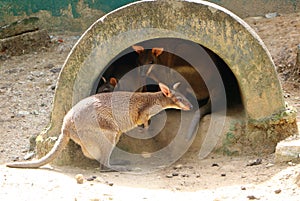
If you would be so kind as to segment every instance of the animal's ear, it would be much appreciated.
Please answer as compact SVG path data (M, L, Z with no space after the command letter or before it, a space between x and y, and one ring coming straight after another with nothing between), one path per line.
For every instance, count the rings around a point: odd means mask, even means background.
M132 47L136 53L137 52L139 54L143 52L144 50L144 48L142 46L134 45Z
M179 85L182 83L178 82L173 85L173 89L176 90L179 86Z
M166 97L171 97L171 92L169 88L169 87L162 83L159 83L159 86L161 90Z
M164 49L165 48L152 48L152 54L156 57L157 57L163 53Z
M113 77L111 77L110 80L110 84L115 87L117 84L117 79Z

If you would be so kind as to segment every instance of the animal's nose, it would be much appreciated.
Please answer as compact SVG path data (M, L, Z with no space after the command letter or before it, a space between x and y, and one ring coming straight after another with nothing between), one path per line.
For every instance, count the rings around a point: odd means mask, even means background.
M186 104L183 108L183 110L187 111L192 109L193 107L193 105L191 104Z

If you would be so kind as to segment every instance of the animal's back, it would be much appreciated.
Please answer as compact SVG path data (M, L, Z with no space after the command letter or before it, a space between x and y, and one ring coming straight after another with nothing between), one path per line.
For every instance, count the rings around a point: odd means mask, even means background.
M82 100L74 106L66 117L71 118L75 125L78 124L82 125L89 124L93 121L98 123L99 129L103 130L120 131L124 132L130 130L135 126L135 122L133 122L131 111L132 105L131 100L132 96L137 94L130 92L125 92L117 91L119 92L103 93L97 94L89 97Z

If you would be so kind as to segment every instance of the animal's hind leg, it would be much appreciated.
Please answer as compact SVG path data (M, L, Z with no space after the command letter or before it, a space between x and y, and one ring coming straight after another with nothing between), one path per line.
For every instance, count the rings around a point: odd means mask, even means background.
M112 166L110 162L110 158L113 150L115 148L116 142L117 140L118 142L118 137L115 133L102 131L101 133L96 134L96 132L92 134L90 134L90 136L92 135L92 138L90 138L89 142L85 141L86 146L82 151L86 152L100 163L100 167L101 171L124 171L124 166L114 165Z
M98 160L100 163L100 167L101 171L105 172L118 171L129 171L129 169L124 165L128 164L128 161L123 160L113 161L113 164L110 160L110 157L112 152L114 148L115 147L111 147L107 146L105 153L109 153L107 155L103 156Z
M94 149L93 153L91 153L86 149L83 147L82 146L82 151L85 156L91 159L94 159L98 161L100 165L100 168L101 172L107 172L116 171L114 170L109 167L107 167L111 165L106 166L108 165L101 164L103 163L99 162L102 160L101 157L101 151L99 151L99 153L96 153ZM98 156L98 158L95 157ZM109 163L108 161L107 163Z
M87 149L83 146L82 145L81 149L84 155L85 156L91 159L95 159L92 155L91 156L88 150L87 152Z
M125 165L129 164L128 163L128 161L124 160L117 160L111 161L111 159L110 158L114 148L115 148L115 144L109 143L105 143L101 148L104 154L105 153L107 154L103 155L102 155L100 159L99 159L101 171L129 171L129 170ZM118 141L117 138L116 141Z

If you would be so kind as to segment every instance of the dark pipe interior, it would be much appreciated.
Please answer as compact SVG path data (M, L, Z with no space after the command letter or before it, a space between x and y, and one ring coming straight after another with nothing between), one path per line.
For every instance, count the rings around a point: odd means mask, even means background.
M111 159L117 159L123 154L118 150L123 150L129 153L141 153L145 151L151 153L161 150L170 145L175 140L177 131L179 131L179 127L181 120L181 118L175 110L167 111L166 123L162 130L149 138L146 139L140 138L141 134L139 132L137 137L130 135L130 132L120 138L120 141L117 146L120 149L115 149ZM224 61L217 55L208 49L195 43L193 44L203 49L201 51L205 53L205 60L208 56L208 59L213 60L213 64L217 67L217 70L220 74L225 88L227 108L242 105L242 103L238 83L233 73ZM123 51L113 60L107 65L103 72L103 73L95 83L92 94L95 94L100 86L104 84L101 78L103 76L107 81L111 77L119 77L134 69L139 65L137 64L138 54L130 46L127 49ZM167 44L173 44L185 42L185 40L179 39L169 38L167 39L154 39L150 41L145 41L141 44L149 49L156 47L161 47L162 41L167 41ZM181 133L185 136L189 136L187 141L182 140L178 147L170 150L173 153L177 153L181 146L186 146L192 138L190 136L195 134L187 132ZM155 115L151 120L150 126L157 127L157 122L161 120ZM155 91L159 90L157 85L147 86L147 91ZM206 104L208 99L198 100L199 107ZM133 135L137 130L133 130ZM194 104L195 102L190 101Z
M113 60L106 67L103 74L99 77L94 86L93 90L90 94L96 94L98 88L104 84L102 77L104 77L108 81L110 77L116 77L116 76L120 77L128 72L138 66L137 62L138 54L130 47L123 51ZM241 98L240 92L237 80L232 72L225 62L217 55L213 52L205 47L201 46L209 55L212 59L216 66L222 78L224 86L225 86L227 102L227 108L242 103ZM186 40L181 39L167 38L161 39L153 39L148 41L144 41L141 45L147 47L149 43L153 47L158 47L164 44L167 40L167 44L174 43L179 43ZM147 91L155 91L159 90L157 85L147 85ZM199 106L205 104L207 100L198 100ZM151 79L150 77L146 79Z

